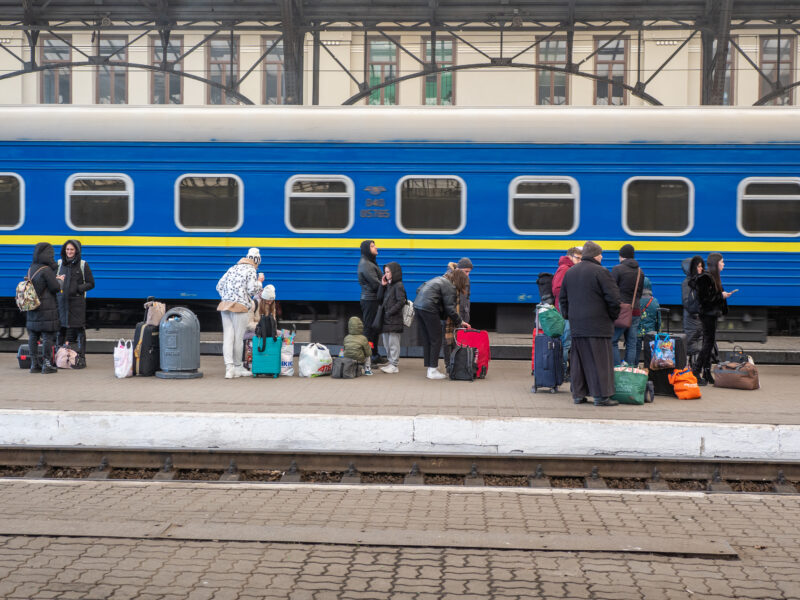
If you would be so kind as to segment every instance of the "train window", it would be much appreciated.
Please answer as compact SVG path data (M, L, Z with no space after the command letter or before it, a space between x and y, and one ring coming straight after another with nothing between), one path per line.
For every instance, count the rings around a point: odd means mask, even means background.
M354 185L348 177L337 175L299 175L290 178L285 185L285 224L290 231L309 233L340 233L348 230L353 226L354 210Z
M19 228L22 224L24 220L24 181L18 175L11 173L0 173L0 230L10 230Z
M509 186L509 228L516 233L524 235L534 234L555 235L565 235L573 233L578 228L579 212L579 186L573 178L557 176L522 176L514 179Z
M465 227L466 207L466 186L461 178L454 176L416 176L405 176L397 183L397 205L396 216L398 228L407 233L451 234L460 232Z
M66 217L68 225L74 230L123 230L129 228L133 219L133 199L134 195L133 182L126 174L75 174L68 178L66 185L67 194Z
M693 227L694 211L694 189L691 181L682 177L635 177L626 181L623 188L623 211L622 222L623 228L629 235L669 236L684 235L690 232Z
M237 230L241 226L243 219L243 184L239 177L229 174L186 174L178 178L175 185L175 220L177 227L184 231L204 232L231 231Z
M800 178L748 178L741 182L738 189L738 227L741 233L748 236L800 236Z

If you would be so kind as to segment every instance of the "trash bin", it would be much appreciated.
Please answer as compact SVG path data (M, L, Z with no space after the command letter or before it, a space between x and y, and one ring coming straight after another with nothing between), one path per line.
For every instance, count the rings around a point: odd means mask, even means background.
M200 369L200 327L199 322L195 314L185 307L175 307L166 312L159 325L160 356L160 371L156 372L156 377L182 379L203 377Z

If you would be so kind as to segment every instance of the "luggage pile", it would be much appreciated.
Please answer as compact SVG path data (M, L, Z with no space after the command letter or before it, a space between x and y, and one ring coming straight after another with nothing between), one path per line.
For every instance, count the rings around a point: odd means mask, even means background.
M564 380L563 359L563 352L561 336L564 331L564 320L553 305L546 304L538 304L536 308L533 342L532 370L534 377L534 384L531 391L536 394L539 388L549 388L551 393L555 393Z

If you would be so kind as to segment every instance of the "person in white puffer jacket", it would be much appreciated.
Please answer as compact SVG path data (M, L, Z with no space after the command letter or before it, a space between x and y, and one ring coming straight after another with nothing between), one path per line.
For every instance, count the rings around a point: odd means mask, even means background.
M223 356L226 368L225 375L227 379L252 375L242 364L243 340L249 319L249 312L254 305L253 296L260 295L264 278L264 274L257 271L261 261L259 248L251 248L243 259L227 270L217 284L216 289L221 299L217 309L221 314L223 330Z

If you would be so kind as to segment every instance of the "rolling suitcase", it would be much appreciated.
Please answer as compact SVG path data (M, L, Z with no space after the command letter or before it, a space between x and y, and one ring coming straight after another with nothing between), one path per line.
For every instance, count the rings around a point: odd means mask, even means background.
M143 321L137 324L134 336L134 357L133 374L141 376L153 376L160 368L159 327Z
M271 376L276 379L280 374L281 370L281 348L283 341L281 337L270 337L262 338L255 336L252 340L252 367L251 372L254 377L261 376Z
M488 332L482 330L466 329L458 329L456 332L456 344L468 346L474 349L475 378L485 379L488 370L488 366L491 359L490 350L490 342Z
M532 345L531 368L531 375L535 375L535 356L536 354L535 350L536 344L536 339L538 335L543 335L543 332L538 326L534 328L532 335Z
M32 359L28 344L23 344L18 348L17 357L20 370L21 369L29 369L31 366ZM43 345L40 341L37 349L40 361L43 359L43 354L44 352ZM56 347L54 344L53 349L53 355L51 362L55 365L55 357Z
M550 388L551 393L555 393L564 380L562 343L560 338L553 338L543 334L535 336L534 383L531 391L536 394L539 388Z

